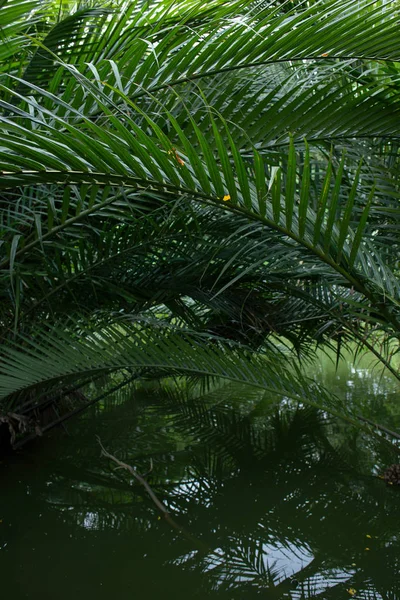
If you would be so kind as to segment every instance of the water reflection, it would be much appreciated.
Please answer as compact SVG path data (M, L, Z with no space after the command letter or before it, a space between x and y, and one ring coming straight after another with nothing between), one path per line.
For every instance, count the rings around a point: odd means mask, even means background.
M70 437L47 439L2 468L0 567L7 576L3 592L34 599L59 598L134 598L204 598L249 599L256 598L329 599L350 598L354 589L356 598L399 599L400 581L400 548L398 512L399 492L386 486L376 475L398 459L397 450L378 437L334 421L308 407L291 405L248 388L224 385L206 394L171 384L160 387L125 389L74 424ZM393 382L350 366L336 375L322 360L320 378L355 404L364 397L370 417L382 416L392 428L396 420ZM154 467L147 479L158 497L168 506L178 529L163 519L143 488L124 471L116 470L100 455L96 434L109 451L146 473L151 457ZM377 391L390 402L385 407L376 395Z

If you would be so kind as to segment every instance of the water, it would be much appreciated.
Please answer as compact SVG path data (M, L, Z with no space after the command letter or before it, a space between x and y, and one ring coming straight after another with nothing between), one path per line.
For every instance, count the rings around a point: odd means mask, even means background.
M47 600L96 599L184 600L191 598L242 599L320 599L371 598L394 600L400 598L400 551L399 514L400 492L376 477L390 464L400 461L396 449L374 435L330 419L305 406L298 407L246 387L223 385L204 395L171 385L149 385L123 390L68 426L69 436L61 431L25 448L24 452L1 464L0 531L1 594L19 599ZM368 359L357 365L345 362L336 374L330 360L323 358L316 370L318 379L353 406L364 405L364 415L393 429L399 426L397 382L369 367ZM118 469L100 454L97 435L108 450L143 473L153 469L147 478L158 498L168 507L172 521L166 520L140 484L126 471Z

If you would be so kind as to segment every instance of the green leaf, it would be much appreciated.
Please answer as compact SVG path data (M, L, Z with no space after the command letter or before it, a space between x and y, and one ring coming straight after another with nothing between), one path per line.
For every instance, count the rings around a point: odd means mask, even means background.
M339 237L337 245L337 262L340 263L342 255L344 243L349 233L349 227L354 205L358 188L359 181L362 167L362 160L361 160L355 175L348 199L341 220Z
M266 179L265 166L262 158L260 154L254 149L254 164L256 185L257 193L258 205L258 209L262 217L265 217L266 213L267 194Z
M324 233L324 250L327 254L330 248L332 232L334 223L337 219L338 205L339 197L343 175L344 168L345 162L345 154L343 153L336 177L334 187L331 195L330 202L328 208L327 221Z
M374 196L375 192L375 185L371 191L368 198L360 219L351 248L349 263L350 268L353 267L363 238L370 210Z
M299 236L303 239L305 231L307 214L307 210L309 202L310 182L310 152L308 143L305 140L305 147L306 151L305 156L301 181L300 200L298 212L299 230Z
M296 162L296 153L294 144L293 137L291 137L289 146L288 163L286 177L285 212L286 210L286 226L288 230L292 230L292 224L294 207L294 203L296 184L297 169Z

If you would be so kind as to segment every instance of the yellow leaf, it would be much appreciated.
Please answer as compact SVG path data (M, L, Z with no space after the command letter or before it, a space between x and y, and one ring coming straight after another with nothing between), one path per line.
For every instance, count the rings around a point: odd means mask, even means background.
M354 588L350 588L346 591L352 596L353 596L357 593L355 589Z
M365 551L370 551L370 548L367 547L366 549L365 547Z
M231 200L231 196L228 194L226 195L224 195L222 199L223 201L227 201Z
M372 539L372 536L368 534L366 534L366 537L370 539Z
M173 149L168 150L168 154L171 155L173 155L178 163L178 164L182 166L186 163L182 160L177 151L175 148L171 148Z

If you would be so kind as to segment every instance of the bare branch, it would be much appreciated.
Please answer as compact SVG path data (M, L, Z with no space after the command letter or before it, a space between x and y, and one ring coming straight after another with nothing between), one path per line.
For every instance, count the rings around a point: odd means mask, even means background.
M120 469L121 468L128 470L146 490L152 500L157 507L165 516L169 516L169 512L167 508L157 497L148 483L141 474L140 474L132 467L126 463L122 462L113 455L108 452L104 447L98 435L97 440L100 446L102 451L102 455L108 458L118 465Z

